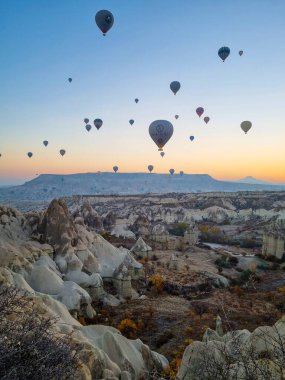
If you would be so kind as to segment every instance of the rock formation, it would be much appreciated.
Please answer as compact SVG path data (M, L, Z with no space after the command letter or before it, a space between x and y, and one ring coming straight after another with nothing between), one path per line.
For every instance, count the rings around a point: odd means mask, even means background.
M269 257L271 256L276 258L279 260L285 261L285 219L276 221L268 226L265 230L263 236L263 240L262 253L264 257Z
M263 379L279 380L283 379L285 374L285 356L284 352L285 342L285 319L284 317L274 324L276 325L259 327L251 333L247 330L231 331L225 334L223 332L221 321L217 321L217 327L215 331L208 328L205 333L202 342L195 341L188 346L185 351L182 360L181 366L177 376L177 380L192 380L201 379L205 380L220 379L237 380L248 379L265 380Z
M57 317L56 329L59 333L71 335L72 339L82 345L80 352L82 379L130 379L139 380L146 374L154 370L160 370L169 363L164 357L152 351L138 339L133 341L123 337L119 331L110 327L98 325L82 326L76 319L81 316L92 319L96 313L92 305L92 300L99 300L112 305L116 305L127 298L138 297L132 286L132 280L144 277L143 266L135 260L128 250L115 248L94 231L98 226L86 226L83 217L77 214L73 218L63 200L54 200L46 210L38 215L31 213L25 215L11 208L0 206L0 284L11 285L23 292L35 303L39 314ZM117 290L117 297L107 294L102 280L111 281ZM93 219L87 218L89 224ZM93 218L98 217L91 212Z
M136 257L141 258L148 257L150 253L152 250L152 248L146 244L142 238L140 236L134 245L131 249L131 251Z

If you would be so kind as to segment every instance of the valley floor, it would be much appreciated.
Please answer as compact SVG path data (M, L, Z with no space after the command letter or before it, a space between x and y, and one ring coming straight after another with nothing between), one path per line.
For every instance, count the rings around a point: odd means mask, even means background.
M230 268L224 268L220 274L231 281L230 287L214 287L212 281L205 273L213 273L218 275L216 260L223 256L219 253L212 250L195 247L186 252L164 251L155 251L148 260L143 260L146 272L145 289L142 288L142 282L136 286L144 294L138 299L129 301L114 309L110 307L102 307L99 311L95 321L119 328L121 322L121 331L129 338L139 338L153 349L163 354L172 362L181 356L189 340L201 340L207 327L215 328L216 315L221 315L225 329L247 329L251 331L261 325L272 325L280 318L285 307L285 293L283 288L285 284L285 271L280 268L264 269L266 265L271 265L256 257L241 257L237 265ZM178 270L170 270L168 266L173 256L178 257ZM246 281L240 279L248 269L253 276Z

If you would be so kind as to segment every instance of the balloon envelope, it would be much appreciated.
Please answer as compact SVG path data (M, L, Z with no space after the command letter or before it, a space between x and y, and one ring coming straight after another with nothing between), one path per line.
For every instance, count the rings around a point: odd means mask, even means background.
M43 144L45 147L48 145L48 141L46 140L45 141L44 139Z
M91 130L92 126L89 124L88 123L85 127L88 132Z
M195 137L194 136L190 136L190 140L193 141Z
M221 47L218 52L219 57L224 61L222 62L224 62L230 54L230 48L228 47Z
M175 119L178 119L179 117L179 115L175 115Z
M32 152L28 152L27 155L30 159L33 155L33 153Z
M72 81L72 78L68 78L68 80L71 84Z
M207 124L210 120L210 118L208 117L204 117L204 122Z
M172 92L176 95L176 94L179 90L181 86L180 82L176 81L174 81L170 83L170 88Z
M105 36L108 31L110 30L114 23L114 17L112 13L110 11L106 10L101 10L97 12L95 17L95 21L97 25L102 32L104 36Z
M163 152L160 152L160 156L163 157L164 157L165 153L166 152L161 151Z
M243 121L241 124L241 126L242 130L246 133L251 129L252 125L253 124L249 121Z
M240 50L239 53L240 56L244 55L243 54L243 50Z
M132 119L129 120L130 125L133 125L134 124L134 120Z
M159 149L159 151L161 151L166 143L168 142L171 137L173 133L173 126L169 121L165 120L156 120L151 123L149 127L149 133L153 141L155 142Z
M100 119L95 119L94 122L94 124L98 131L100 129L103 124L103 121Z
M139 101L138 97L137 99L136 97L135 102L138 103Z
M118 170L119 169L118 166L114 166L113 169L114 172L116 173Z
M61 156L64 156L66 152L64 149L61 149L59 152Z
M88 124L89 123L89 119L87 118L84 119L85 124Z
M172 176L173 175L175 171L174 169L170 169L169 172Z
M196 110L196 111L197 114L200 118L201 116L204 112L204 108L202 107L198 107Z
M150 173L153 171L154 167L153 165L148 165L148 169Z

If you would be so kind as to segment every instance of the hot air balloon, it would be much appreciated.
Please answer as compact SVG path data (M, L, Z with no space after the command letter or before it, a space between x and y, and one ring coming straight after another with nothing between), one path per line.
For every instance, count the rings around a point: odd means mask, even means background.
M139 99L137 97L135 100L135 103L138 103L139 101Z
M91 130L92 126L90 124L86 124L86 126L85 127L88 132Z
M173 126L169 121L165 120L156 120L151 123L149 127L149 133L151 137L158 147L159 149L157 150L162 151L164 146L167 142L168 142L171 137L173 133Z
M244 121L241 123L241 127L242 129L245 133L245 134L251 129L252 125L253 124L249 121Z
M87 118L84 119L85 124L88 124L89 123L89 119Z
M72 78L68 78L69 83L73 82L72 81Z
M230 48L228 47L221 47L218 52L219 57L224 61L222 62L224 62L230 54Z
M180 82L176 81L174 81L170 83L170 88L171 90L174 94L175 96L176 94L179 90L181 86Z
M204 117L204 122L207 124L210 120L210 118L208 117Z
M46 148L48 144L48 142L49 141L45 140L44 139L43 144Z
M129 120L130 125L133 125L134 124L134 120L132 119Z
M33 153L32 152L28 152L27 155L30 159L33 155Z
M165 153L166 152L161 151L163 152L160 152L160 156L163 157L164 157Z
M179 115L175 115L175 119L178 119L179 117Z
M184 171L180 171L179 173L181 176L184 175Z
M108 31L110 30L113 25L114 21L114 17L112 13L110 11L106 10L101 10L97 12L95 17L95 21L97 25L102 32L104 36L105 36Z
M193 141L195 137L194 136L190 136L190 140Z
M244 55L243 54L243 50L240 50L239 53L240 56Z
M153 165L148 165L148 169L150 173L153 171L154 167Z
M61 149L59 152L61 156L64 156L66 152L64 149Z
M95 119L94 122L94 124L98 131L100 129L103 124L103 121L100 119Z
M114 166L113 169L114 172L116 173L118 170L119 169L118 166Z
M200 117L201 117L204 112L204 108L202 107L198 107L196 110L197 115Z
M173 175L175 171L174 169L170 169L169 172L172 176Z

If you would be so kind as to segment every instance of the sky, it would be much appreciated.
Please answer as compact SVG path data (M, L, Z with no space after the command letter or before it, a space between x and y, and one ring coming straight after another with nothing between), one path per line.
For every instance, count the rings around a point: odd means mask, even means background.
M108 171L116 164L122 172L145 172L149 164L154 164L154 172L167 173L170 167L189 173L207 173L218 179L234 180L250 175L257 178L277 182L285 182L284 124L285 60L284 0L79 0L0 0L1 47L0 74L0 185L21 183L43 173L70 173ZM156 146L149 136L148 129L150 123L158 118L173 122L174 134L165 147L165 157L161 158ZM116 22L104 38L94 21L96 12L106 8L113 13ZM86 117L90 119L101 118L104 124L98 132L94 126L88 134L83 121ZM221 46L230 46L230 57L223 63L216 53ZM194 112L198 106L205 107L205 116L212 118L207 125ZM250 120L253 125L247 136L241 131L240 122ZM181 81L181 88L175 97L168 85L175 80ZM67 154L62 158L58 152L63 148ZM41 142L46 139L50 144L45 148ZM30 160L25 153L29 151L34 153ZM128 124L129 119L135 119L134 126ZM190 142L189 135L195 135L195 140ZM238 51L243 49L244 55L240 57ZM138 105L133 101L139 97ZM174 114L180 115L175 121Z

